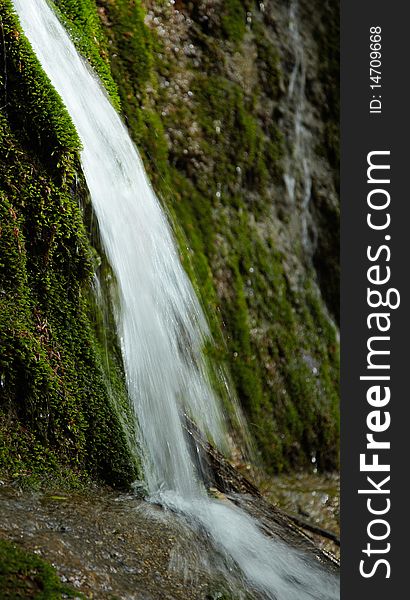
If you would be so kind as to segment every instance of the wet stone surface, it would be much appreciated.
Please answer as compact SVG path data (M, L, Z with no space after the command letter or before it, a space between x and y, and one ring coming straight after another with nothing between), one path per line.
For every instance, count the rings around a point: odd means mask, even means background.
M339 535L340 489L339 491L340 479L338 474L297 473L289 475L283 475L266 480L257 481L261 490L266 498L276 506L289 514L294 515L307 522ZM338 557L340 553L339 549L334 543L320 536L312 535L315 542L319 547L330 551Z
M90 598L97 599L157 600L161 599L244 599L259 598L257 594L245 590L239 574L235 574L232 565L226 565L223 559L208 542L206 537L192 531L182 519L170 512L130 495L123 495L99 489L93 493L82 495L55 492L44 494L23 492L15 486L2 485L0 489L0 536L40 556L55 566L62 581Z

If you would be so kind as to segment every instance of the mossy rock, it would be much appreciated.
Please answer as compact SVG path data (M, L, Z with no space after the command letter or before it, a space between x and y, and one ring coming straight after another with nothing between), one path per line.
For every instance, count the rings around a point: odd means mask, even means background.
M3 600L31 599L36 600L56 600L64 598L75 598L80 599L85 598L81 593L62 583L53 567L35 554L28 552L9 542L0 539L0 584L1 596Z
M87 205L87 192L78 161L79 141L68 114L38 63L13 14L11 4L8 0L0 8L7 74L7 104L1 119L0 194L1 227L0 236L0 407L0 469L3 474L40 475L49 476L51 472L69 471L81 478L94 477L115 485L128 486L137 477L137 466L127 438L124 422L132 423L131 410L128 403L120 354L115 344L110 344L111 369L104 368L106 350L98 334L98 311L92 293L92 278L104 261L92 247L85 226L85 215L78 204Z

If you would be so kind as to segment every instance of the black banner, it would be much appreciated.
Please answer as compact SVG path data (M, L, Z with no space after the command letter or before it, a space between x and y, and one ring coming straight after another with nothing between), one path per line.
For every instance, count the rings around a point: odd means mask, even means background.
M359 1L346 0L341 7L341 180L342 216L341 247L342 274L341 301L341 343L342 493L341 497L342 599L384 599L396 589L401 591L391 598L407 597L406 573L407 553L410 532L407 495L409 470L410 416L407 382L410 366L408 346L409 327L409 233L410 199L407 187L410 175L409 152L410 125L407 74L410 5L404 2Z

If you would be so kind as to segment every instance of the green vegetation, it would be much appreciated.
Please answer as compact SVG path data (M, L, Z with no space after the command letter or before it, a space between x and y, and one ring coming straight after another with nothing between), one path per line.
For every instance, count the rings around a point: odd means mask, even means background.
M227 0L223 5L223 10L221 16L221 30L228 40L238 43L242 40L246 29L246 13L244 3L240 0Z
M9 542L0 539L0 583L1 597L5 600L31 599L36 600L57 600L63 598L84 598L82 594L67 586L62 584L54 568L34 554L25 551Z
M104 353L94 327L99 317L92 300L91 283L95 265L79 202L86 203L86 192L78 162L79 142L68 115L38 64L12 13L10 2L5 2L0 11L6 53L7 81L6 108L0 122L2 156L0 166L0 201L1 219L0 242L0 372L1 381L0 470L15 477L67 473L68 480L92 476L113 484L128 485L136 475L136 469L118 412L129 413L120 356L113 345L109 386L103 362Z
M126 67L126 57L134 52L114 26L108 29L112 60L112 71L131 133L146 159L146 166L165 205L174 218L186 268L195 277L216 343L212 356L228 366L253 435L256 439L265 465L275 470L309 464L313 455L321 469L332 468L337 464L338 416L338 348L334 329L330 325L311 272L296 290L290 285L284 266L286 258L276 249L274 235L259 232L271 219L272 183L282 180L281 160L284 151L282 136L273 119L262 119L261 109L266 93L271 100L279 97L281 76L278 53L260 20L255 18L251 42L257 57L257 86L247 91L227 73L226 66L232 51L223 52L216 40L219 31L217 17L211 12L206 20L197 6L185 11L194 21L191 32L192 41L204 49L202 63L197 65L172 53L152 27L142 55L150 54L151 76L145 70L136 77ZM128 2L100 2L104 7L104 22L123 23ZM239 46L245 27L242 35L230 36L226 30L224 38L235 39L234 54L242 53L241 62L251 49ZM173 82L180 79L182 71L189 83L183 91L174 89ZM220 27L224 25L232 3L223 3ZM158 14L164 23L172 16L172 10ZM242 19L241 12L236 11L236 18ZM145 90L140 88L145 76Z

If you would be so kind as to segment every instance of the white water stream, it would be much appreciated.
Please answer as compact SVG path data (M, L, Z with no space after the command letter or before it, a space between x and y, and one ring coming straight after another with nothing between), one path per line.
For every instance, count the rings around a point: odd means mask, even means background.
M309 203L311 198L312 182L311 165L310 134L303 122L306 111L306 60L303 40L299 26L299 0L291 0L289 11L289 38L294 58L294 65L289 81L287 99L287 109L290 121L288 140L292 150L285 163L285 170L284 179L289 200L294 206L297 200L298 185L300 187L302 218L302 239L305 249L308 245L308 215Z
M240 567L249 583L269 598L280 600L335 599L339 597L337 580L296 551L263 535L252 518L227 503L210 500L196 471L184 433L184 413L188 414L203 431L217 444L224 440L223 415L208 379L202 348L208 333L206 322L190 282L182 267L170 227L146 175L142 162L120 118L111 104L99 80L77 52L70 38L46 0L13 0L21 25L46 73L65 104L82 142L81 162L98 222L103 244L118 283L120 297L117 322L127 377L128 392L138 418L138 440L142 450L144 471L151 498L180 513L196 528L205 529L218 550L228 555Z

